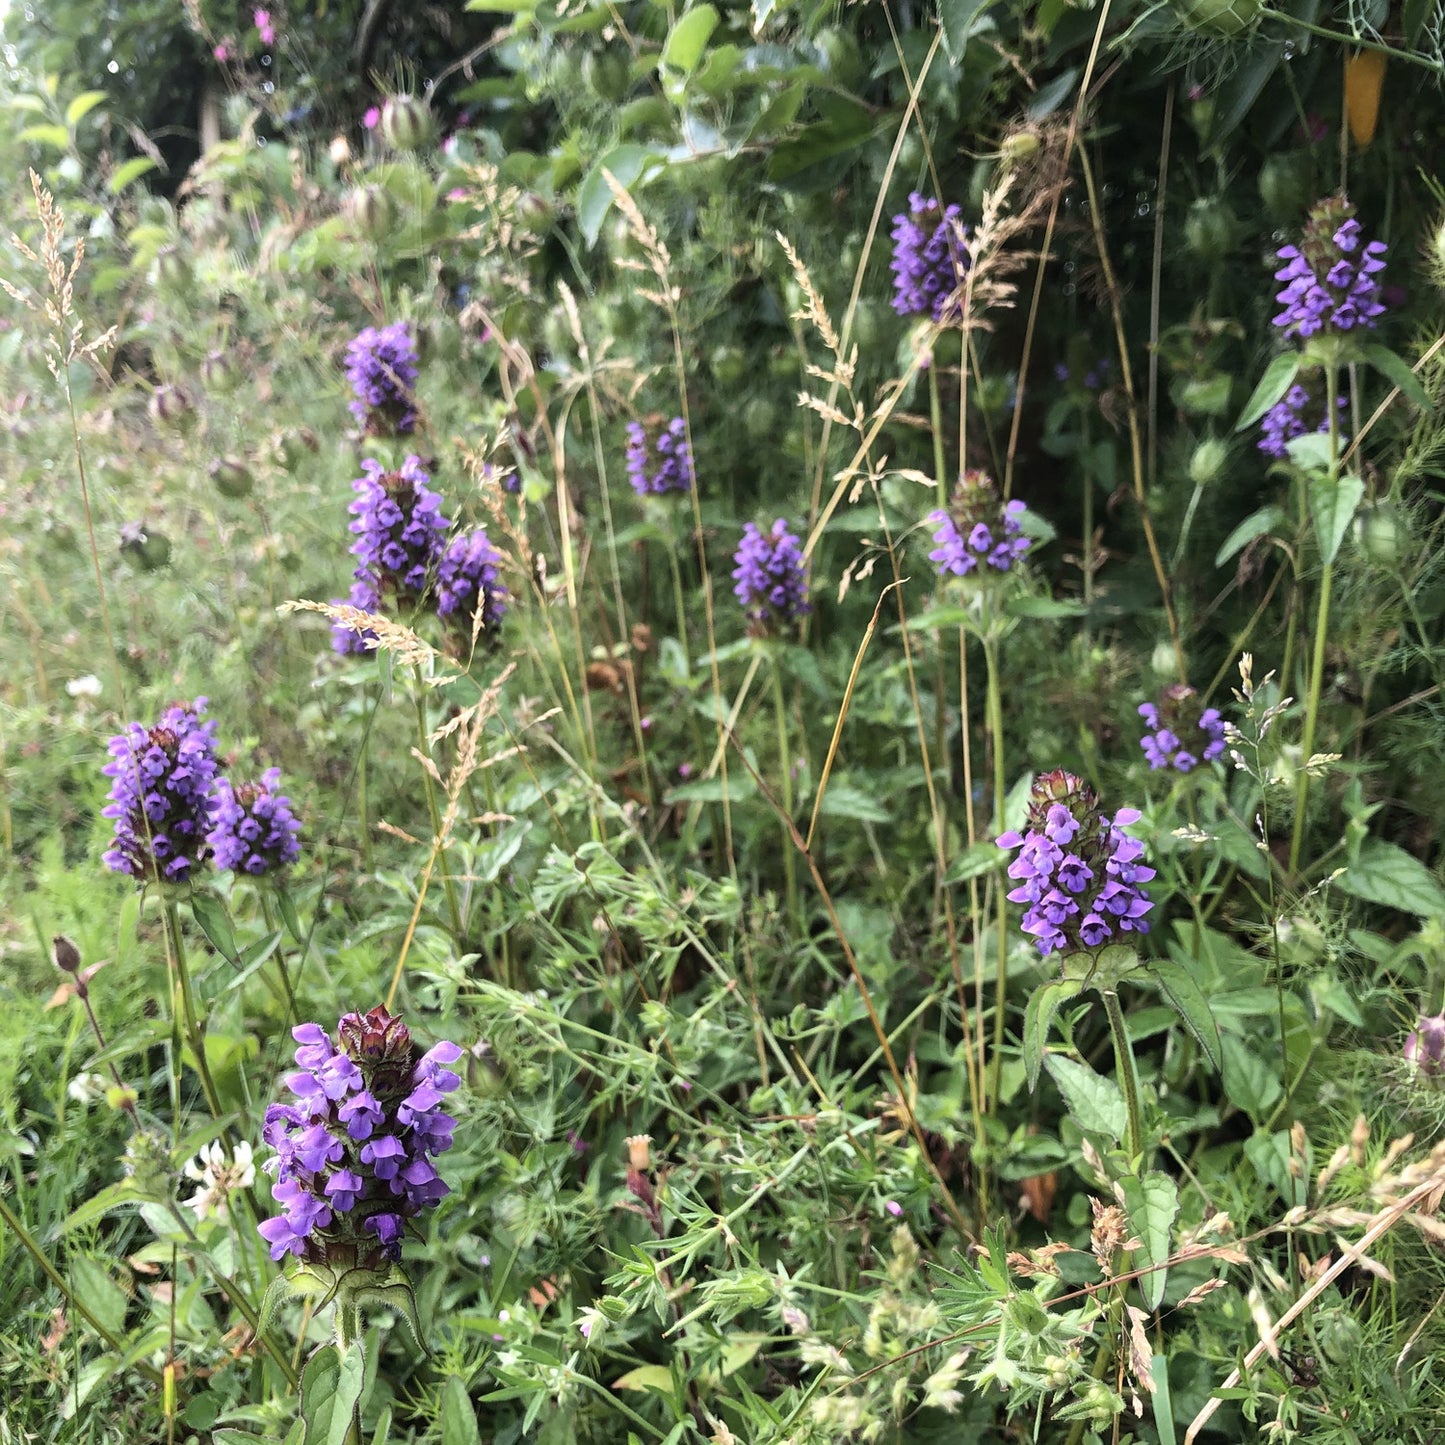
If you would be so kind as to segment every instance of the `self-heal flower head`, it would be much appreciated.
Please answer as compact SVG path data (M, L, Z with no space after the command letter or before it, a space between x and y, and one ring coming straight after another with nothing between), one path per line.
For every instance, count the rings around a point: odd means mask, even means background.
M798 620L810 610L808 599L808 565L799 540L780 517L766 534L751 523L747 524L734 558L734 593L743 607L754 635L767 636Z
M1140 742L1152 770L1170 768L1187 774L1202 762L1212 762L1224 754L1226 744L1224 719L1217 708L1201 708L1196 691L1185 684L1173 684L1162 691L1159 704L1147 703L1139 705L1138 712L1149 730Z
M112 761L101 770L114 781L102 815L114 821L114 842L103 858L108 867L143 881L187 882L210 857L211 793L217 772L213 721L202 718L207 701L203 696L192 704L169 707L154 728L134 722L107 744Z
M936 322L958 319L962 310L957 296L969 263L959 205L945 206L916 192L910 195L909 211L894 216L892 270L894 274L894 310L901 316L926 316Z
M1031 790L1025 833L1007 831L996 840L999 847L1018 852L1007 871L1017 885L1008 895L1009 900L1026 905L1022 927L1033 938L1041 954L1098 948L1125 933L1147 933L1146 915L1153 907L1142 887L1156 872L1142 861L1143 845L1121 830L1141 817L1136 809L1120 809L1111 817L1100 813L1097 796L1087 783L1064 770L1038 775Z
M1403 1056L1407 1062L1417 1067L1421 1073L1434 1077L1445 1073L1445 1010L1439 1016L1421 1016L1415 1028L1407 1037L1403 1051Z
M367 327L351 341L347 350L346 373L356 397L349 406L352 413L370 435L397 435L411 433L417 417L414 401L414 386L417 379L417 355L406 322L397 322L383 328Z
M313 1022L294 1027L296 1071L286 1077L294 1102L269 1106L262 1137L277 1155L264 1166L277 1177L271 1193L284 1212L258 1226L275 1260L289 1253L312 1265L373 1270L399 1257L405 1222L434 1206L449 1192L430 1160L450 1147L455 1121L441 1110L445 1095L459 1088L460 1077L445 1066L462 1056L460 1047L446 1041L421 1054L402 1020L380 1008L341 1017L334 1038Z
M375 459L362 460L364 476L352 482L356 498L349 510L355 518L349 529L357 538L351 549L359 564L354 574L353 604L374 612L388 593L403 607L420 601L444 552L450 524L441 509L441 499L429 486L429 476L415 455L409 455L398 470L390 473Z
M508 592L499 579L498 567L502 560L501 554L491 544L484 528L477 528L453 537L439 558L436 569L435 597L438 616L458 622L470 633L480 614L478 636L494 638L506 611Z
M992 479L981 470L965 470L955 488L948 511L934 510L927 519L934 527L934 550L929 554L943 576L966 576L979 566L1007 573L1027 552L1032 542L1022 531L1021 524L1026 507L1017 499L1002 504Z
M1298 437L1312 432L1322 434L1329 431L1329 417L1323 397L1313 395L1305 385L1297 383L1291 386L1283 398L1265 413L1261 423L1261 435L1257 445L1259 450L1270 456L1283 459L1289 456L1288 443ZM1336 405L1342 414L1348 411L1348 397L1340 396ZM1348 433L1341 426L1338 439L1341 445L1348 441Z
M334 620L331 625L333 651L340 656L366 655L372 652L378 639L374 630L368 627L356 627ZM332 605L348 605L365 612L375 613L380 605L380 598L369 577L354 581L347 599L333 599Z
M1361 228L1351 204L1341 196L1320 201L1312 209L1298 247L1289 244L1279 249L1277 258L1284 264L1274 275L1282 284L1276 299L1281 310L1272 320L1287 338L1306 340L1315 335L1374 328L1386 309L1381 298L1380 272L1384 271L1386 246L1377 240L1361 245Z
M640 496L690 490L694 483L694 468L684 418L678 417L671 420L652 438L643 423L634 420L627 425L626 469L633 489Z
M214 807L214 825L209 837L217 869L254 876L278 875L298 859L300 852L299 825L287 796L279 792L280 769L268 768L259 781L235 785L224 777L217 783Z

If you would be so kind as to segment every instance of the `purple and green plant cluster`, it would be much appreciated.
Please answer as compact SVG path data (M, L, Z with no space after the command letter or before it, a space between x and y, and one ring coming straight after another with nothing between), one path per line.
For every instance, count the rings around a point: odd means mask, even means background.
M369 436L407 435L414 430L417 418L414 387L418 378L417 355L408 326L402 321L381 328L369 327L357 334L347 348L346 375L355 394L348 407Z
M797 622L811 610L808 595L808 565L799 538L790 531L784 519L779 518L767 532L748 522L734 557L734 592L755 635L766 636L779 632Z
M1183 684L1174 684L1165 688L1158 704L1147 702L1139 705L1138 711L1149 729L1140 743L1152 770L1171 769L1181 773L1189 773L1202 761L1209 764L1222 756L1226 746L1226 727L1221 712L1215 708L1202 708L1195 689Z
M366 1014L350 1013L340 1018L334 1039L316 1022L293 1027L297 1070L285 1079L295 1102L269 1105L262 1137L277 1154L266 1166L277 1178L271 1193L284 1212L258 1225L274 1260L291 1253L304 1261L376 1270L381 1261L399 1258L407 1221L434 1207L450 1192L431 1161L452 1147L455 1120L441 1109L446 1095L459 1087L460 1077L445 1066L461 1058L461 1048L443 1040L424 1053L415 1048L405 1023L379 1006Z
M968 269L967 230L962 223L962 210L958 204L941 205L939 201L916 192L910 194L908 211L895 215L892 228L894 285L893 308L900 316L923 316L940 323L958 319L962 308L958 294Z
M627 425L626 468L630 484L639 496L663 494L674 491L689 491L694 483L694 474L685 421L681 416L671 420L652 438L643 423L634 420Z
M1021 531L1026 505L1015 498L1003 503L991 478L983 471L971 470L962 474L951 498L949 511L938 509L928 515L927 521L934 526L934 550L929 554L943 576L963 577L980 567L1006 573L1028 553L1032 541Z

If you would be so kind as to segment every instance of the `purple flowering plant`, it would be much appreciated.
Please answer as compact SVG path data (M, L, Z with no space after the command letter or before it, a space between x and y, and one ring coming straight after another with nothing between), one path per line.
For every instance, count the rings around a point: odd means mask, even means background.
M965 470L953 491L948 510L936 509L926 518L934 528L934 549L929 554L942 576L964 577L978 569L981 575L989 571L1008 572L1028 551L1032 542L1021 530L1026 505L1017 499L1002 503L991 477L978 469Z
M275 1154L264 1166L275 1178L271 1194L283 1212L257 1226L274 1260L291 1260L286 1271L272 1282L262 1309L262 1329L286 1299L313 1294L336 1300L337 1344L344 1349L359 1336L359 1307L370 1303L399 1309L420 1344L421 1333L409 1284L398 1263L408 1224L433 1208L450 1192L433 1161L452 1146L455 1121L442 1107L461 1080L449 1067L463 1055L456 1043L441 1041L425 1052L415 1045L404 1021L379 1007L342 1016L333 1036L313 1021L294 1027L296 1071L285 1077L291 1099L268 1107L262 1135Z
M1217 708L1201 708L1196 690L1185 684L1173 684L1164 689L1157 704L1148 702L1139 705L1138 710L1148 729L1140 743L1152 770L1169 769L1188 774L1202 762L1211 763L1223 755L1226 745L1225 721Z
M1362 244L1362 229L1350 203L1342 196L1325 199L1313 207L1298 246L1286 245L1276 253L1283 264L1274 277L1282 283L1276 299L1281 311L1272 320L1286 338L1306 341L1315 336L1337 336L1359 330L1373 330L1386 309L1381 296L1386 246L1377 240Z
M299 825L287 796L279 792L280 770L274 767L266 770L258 781L236 785L224 777L216 783L212 829L208 838L218 870L247 874L253 878L280 876L300 855Z
M101 771L113 781L103 815L114 822L114 840L103 857L107 867L140 880L187 884L211 857L212 791L218 772L214 721L204 717L208 699L200 696L193 704L168 707L153 728L134 722L108 742L111 760Z
M447 543L436 564L435 603L438 616L459 626L471 637L474 627L479 637L494 639L507 609L508 592L498 576L502 555L491 543L484 528L479 527L456 535Z
M369 458L362 461L363 476L352 483L356 497L349 509L355 519L348 528L357 538L350 551L358 559L350 603L367 611L378 611L387 596L403 607L420 601L442 556L450 525L441 508L441 497L429 487L430 477L416 455L408 455L398 470L388 471L380 462Z
M901 316L923 316L940 323L961 319L961 304L957 295L969 266L965 228L961 221L961 208L956 204L946 205L915 192L910 195L908 211L894 215L892 233L893 253L890 265L894 275L893 309Z
M405 435L414 429L417 417L414 389L418 374L416 351L406 322L397 322L382 328L366 327L349 343L346 356L346 373L354 394L349 409L368 435L382 436Z
M799 538L790 531L784 519L779 518L767 532L748 522L734 557L734 592L748 619L752 635L760 637L770 636L795 623L810 611L808 596L808 565Z
M632 421L627 424L626 468L630 483L638 496L659 495L675 491L689 491L694 484L694 468L684 419L676 416L653 434L641 421Z

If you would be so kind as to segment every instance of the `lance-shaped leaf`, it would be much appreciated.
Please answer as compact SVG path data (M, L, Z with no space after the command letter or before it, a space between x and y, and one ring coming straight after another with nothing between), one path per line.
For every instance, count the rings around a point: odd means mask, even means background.
M1164 1296L1167 1272L1163 1266L1170 1253L1171 1230L1178 1210L1178 1193L1174 1180L1159 1171L1152 1171L1142 1177L1126 1176L1119 1184L1132 1232L1141 1243L1134 1256L1134 1267L1144 1271L1138 1282L1148 1310L1157 1309Z
M1171 959L1156 958L1150 961L1148 970L1163 994L1200 1046L1216 1071L1222 1069L1222 1049L1218 1028L1205 996L1191 973L1183 966Z
M1026 1009L1023 1039L1023 1053L1030 1091L1036 1088L1048 1035L1053 1019L1062 1004L1080 993L1085 985L1080 979L1056 978L1047 981L1033 992Z
M361 1341L353 1341L343 1353L333 1344L324 1345L314 1353L302 1371L300 1414L305 1423L305 1445L344 1445L352 1422L352 1413L364 1386L364 1355Z

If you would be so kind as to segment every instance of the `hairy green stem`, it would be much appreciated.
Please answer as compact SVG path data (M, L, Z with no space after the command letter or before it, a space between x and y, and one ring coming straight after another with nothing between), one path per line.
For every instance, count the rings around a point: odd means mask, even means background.
M1132 1165L1142 1167L1145 1148L1138 1076L1124 1015L1116 991L1112 988L1101 990L1113 1040L1119 1084L1125 1100L1127 1115L1126 1146Z
M986 670L986 710L993 766L994 814L994 837L1005 829L1006 776L1003 737L1003 723L996 640L990 624L985 626L982 639ZM995 1010L989 1098L996 1103L1000 1092L1007 1004L1008 938L1008 913L1004 889L998 888L996 981Z
M204 1035L197 1010L177 906L174 901L167 899L163 905L168 950L174 967L176 984L175 991L179 996L182 1022L187 1042L194 1056L196 1069L209 1107L214 1117L220 1119L223 1115L219 1094L211 1074L205 1051Z

